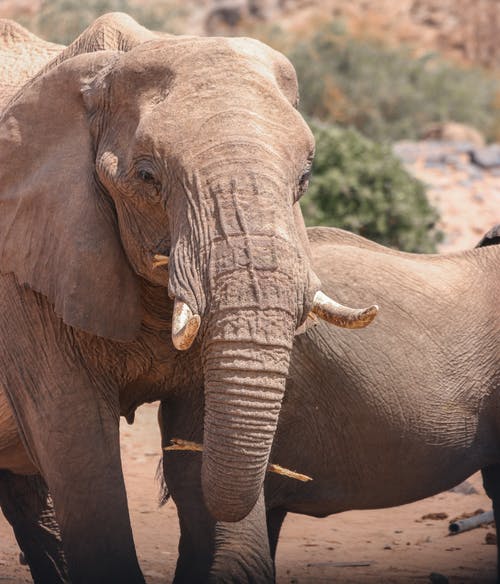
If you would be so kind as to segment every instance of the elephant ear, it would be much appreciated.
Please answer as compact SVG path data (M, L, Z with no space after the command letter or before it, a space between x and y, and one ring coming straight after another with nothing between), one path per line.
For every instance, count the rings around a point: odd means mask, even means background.
M95 179L95 154L89 126L89 117L82 98L82 88L99 72L119 58L117 52L103 52L81 55L67 61L23 87L0 117L0 271L14 273L19 283L28 286L47 297L66 324L99 336L122 340L131 340L138 334L141 317L139 283L127 260L119 238L113 205Z
M481 247L500 244L500 224L497 224L487 232L475 247Z

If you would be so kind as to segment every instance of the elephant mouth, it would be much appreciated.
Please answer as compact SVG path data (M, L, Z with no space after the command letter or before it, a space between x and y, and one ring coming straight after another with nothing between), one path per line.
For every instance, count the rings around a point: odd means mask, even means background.
M170 260L169 255L157 253L153 255L152 264L152 269L154 270L161 267L168 267L169 261Z
M155 245L153 250L147 253L150 259L152 269L155 270L159 268L167 269L168 267L170 256L170 243L169 238L163 238Z
M315 295L311 309L311 314L339 327L355 329L367 327L374 319L378 312L378 306L374 305L361 309L353 309L340 304L327 296L322 291L317 291ZM181 351L189 349L192 345L197 336L201 323L201 316L194 312L187 303L175 297L172 321L172 340L175 348ZM153 253L151 261L152 270L161 269L168 269L170 258L168 253Z

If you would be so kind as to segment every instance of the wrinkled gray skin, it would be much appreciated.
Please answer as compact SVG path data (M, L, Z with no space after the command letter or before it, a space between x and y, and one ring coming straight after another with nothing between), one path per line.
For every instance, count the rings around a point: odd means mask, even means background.
M396 252L341 230L322 228L309 229L314 269L321 279L324 291L363 302L372 294L380 301L380 313L374 325L362 331L348 333L320 324L296 338L286 392L270 461L314 477L312 482L303 483L269 473L265 482L265 507L261 498L251 514L238 524L215 523L204 508L199 481L200 457L198 453L164 452L165 481L179 511L181 537L175 583L207 582L209 575L216 582L273 582L273 561L281 525L288 511L321 517L351 509L381 508L404 504L451 488L482 468L486 491L493 501L496 519L500 526L500 326L500 245L489 245L499 240L500 230L490 232L480 248L450 255L420 256ZM162 402L161 417L165 446L173 438L202 441L202 405L199 394L191 392L192 403L173 397Z
M219 520L239 520L252 509L260 493L284 391L294 333L308 313L319 283L309 267L305 232L296 201L306 186L313 146L313 136L296 110L297 86L294 70L283 56L254 40L156 36L122 14L103 17L32 79L25 73L21 88L3 108L0 120L0 370L0 468L10 472L3 486L6 507L13 501L8 482L20 474L42 475L51 491L73 583L143 582L133 545L119 453L119 414L131 417L137 405L205 385L203 488L207 505ZM190 351L175 351L171 339L172 299L180 299L203 318L200 332ZM42 513L31 524L38 531L52 508L45 483L32 478ZM169 267L152 268L154 254L170 255ZM57 533L53 531L54 559L59 555ZM63 568L58 581L67 581Z

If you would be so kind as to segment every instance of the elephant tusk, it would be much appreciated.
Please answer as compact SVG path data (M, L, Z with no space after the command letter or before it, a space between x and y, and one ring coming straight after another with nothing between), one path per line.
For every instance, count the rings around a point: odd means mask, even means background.
M312 312L324 320L339 327L353 329L363 328L369 325L373 321L377 314L379 309L378 305L373 305L367 308L361 309L353 309L342 305L336 302L319 290L314 297Z
M187 304L175 298L172 321L172 340L176 349L181 350L186 350L190 348L196 337L201 323L201 319L199 315L193 313Z
M159 267L164 265L168 265L169 261L169 257L164 255L159 254L155 254L153 258L153 262L152 266L154 270L155 269Z

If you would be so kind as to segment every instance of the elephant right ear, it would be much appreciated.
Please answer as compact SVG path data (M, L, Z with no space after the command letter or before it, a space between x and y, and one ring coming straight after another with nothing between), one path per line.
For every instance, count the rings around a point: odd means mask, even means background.
M80 55L66 61L47 73L37 77L20 90L0 117L0 272L13 272L19 283L30 287L46 296L66 324L99 336L127 341L135 338L140 328L141 310L138 279L127 260L119 238L114 207L95 179L95 153L89 126L89 116L82 97L82 89L97 73L118 59L116 52L102 51L98 53Z
M492 245L496 245L500 244L500 224L497 224L487 232L475 247L483 247Z

